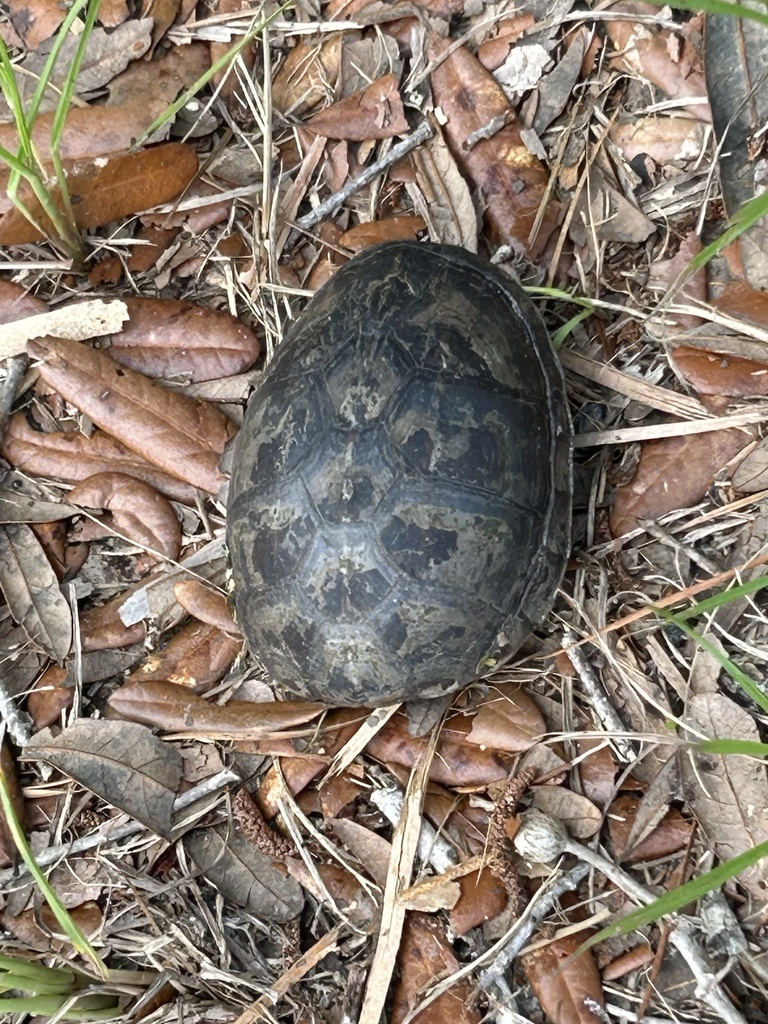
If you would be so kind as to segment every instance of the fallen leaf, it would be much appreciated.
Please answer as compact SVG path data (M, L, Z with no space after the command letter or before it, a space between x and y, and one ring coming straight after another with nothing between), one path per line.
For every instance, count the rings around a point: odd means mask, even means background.
M112 513L112 525L115 530L141 546L157 552L172 560L177 559L181 550L181 525L169 501L149 485L125 474L114 472L107 472L91 476L73 488L68 496L70 503L90 508L103 509Z
M24 826L26 816L24 799L18 779L12 750L4 735L0 740L0 773L10 801L18 821ZM3 810L0 806L0 868L7 868L16 864L18 857L18 851Z
M541 255L561 215L560 205L548 196L549 174L541 162L524 145L515 116L500 86L466 47L461 47L440 63L431 74L434 100L446 118L444 133L459 166L480 191L485 209L485 217L491 241L495 244L506 244L535 262ZM489 138L481 138L469 149L467 145L468 138L500 117L505 118L505 126ZM538 210L546 198L546 204L536 238L531 237ZM442 51L437 48L430 55L434 60Z
M716 473L750 442L749 435L741 430L731 429L666 438L644 444L636 473L630 482L618 488L610 517L610 527L614 538L640 527L642 519L655 520L674 510L693 506L704 497Z
M193 731L199 733L210 733L212 738L228 737L253 739L303 724L316 718L326 708L322 705L298 701L279 701L259 703L232 701L223 706L211 704L187 687L167 682L135 682L118 689L109 699L109 705L114 712L131 721L148 723L167 732Z
M734 356L686 346L677 346L670 351L669 358L674 368L697 393L708 395L724 395L734 397L756 397L768 394L768 362L759 362Z
M684 794L692 813L705 833L717 858L723 862L768 841L768 780L765 763L753 758L734 754L724 755L692 751L680 757L680 768ZM759 741L758 729L752 714L721 693L703 693L690 696L684 718L693 735L718 739ZM751 896L758 914L764 910L766 898L768 862L763 859L739 875L738 879Z
M47 523L72 517L78 512L72 505L61 502L47 501L34 494L28 494L9 488L0 488L0 523Z
M656 231L656 224L615 188L598 167L593 165L590 169L588 183L577 200L569 231L571 237L580 246L591 245L593 240L632 243L643 242Z
M617 858L624 863L635 864L667 858L679 853L688 847L694 828L693 821L686 820L677 809L671 809L651 832L631 849L627 851L627 843L640 800L631 794L622 794L611 804L607 818L612 847Z
M119 610L126 597L125 591L104 604L80 612L80 634L81 644L84 652L92 652L123 647L143 640L147 629L142 621L126 626L120 617Z
M13 465L32 476L59 479L73 484L99 473L114 470L146 482L173 500L194 505L196 492L195 488L160 470L105 432L97 430L89 437L75 431L44 433L31 427L23 413L17 413L10 418L0 443L0 453Z
M753 451L748 454L739 464L732 478L732 484L735 491L745 493L754 493L768 488L768 438L764 438Z
M7 5L9 20L30 52L36 50L40 44L54 35L66 15L58 0L9 0Z
M0 916L0 922L5 930L14 936L24 949L57 954L68 960L76 953L70 941L63 935L61 928L49 906L44 904L24 911L16 917L4 910ZM103 914L96 902L85 902L69 910L69 915L85 935L91 940L98 937L104 925Z
M155 384L130 369L120 367L105 354L77 343L64 342L58 338L29 342L30 357L42 360L39 370L44 380L67 400L89 416L93 422L161 469L203 490L216 493L225 481L218 464L225 444L236 431L235 425L213 406L193 400Z
M426 225L421 216L401 215L363 223L356 225L345 232L339 240L339 244L355 253L360 252L369 246L388 241L405 240L415 240L420 232L425 231Z
M202 622L216 627L226 633L237 636L241 633L235 621L226 597L220 592L196 579L188 579L176 583L173 591L178 602L187 613Z
M165 681L199 692L204 691L224 677L242 648L242 640L229 636L216 627L195 620L183 626L149 655L148 660L128 677L127 684L151 681Z
M173 745L162 742L149 728L129 722L111 722L80 718L57 736L38 734L25 749L25 754L43 759L112 805L119 808L163 837L170 838L172 830L172 811L181 780L182 758Z
M98 299L71 304L11 321L7 320L0 327L0 359L25 353L27 341L49 335L80 341L100 336L109 331L119 331L128 314L124 302L117 300L109 302Z
M660 166L697 159L706 143L707 126L700 120L677 115L665 116L659 114L640 118L624 123L614 123L609 130L609 137L620 150L628 163L645 154Z
M197 829L185 835L182 841L188 855L211 883L219 894L258 919L264 921L288 922L298 916L304 906L304 899L300 885L285 873L285 869L236 832L232 832L228 824L217 828Z
M390 138L394 136L407 134L409 130L395 76L391 74L382 77L360 92L353 93L310 118L305 124L312 132L328 138L355 141Z
M285 116L292 114L297 117L301 117L324 101L332 101L341 61L342 33L335 33L327 41L320 43L299 43L290 50L274 78L272 85L272 99L275 109Z
M592 837L600 830L603 822L603 814L588 798L562 786L550 785L531 786L531 805L563 823L572 837L582 840Z
M546 724L534 701L526 694L520 684L493 684L472 720L471 729L466 738L466 742L492 749L519 752L526 750L547 732Z
M584 931L554 939L546 945L522 956L521 961L524 972L545 1013L554 1024L593 1024L604 1016L592 1010L590 1004L604 1008L604 997L601 980L591 950L586 951L573 960L569 960L587 936Z
M103 346L117 363L148 376L168 380L179 376L186 381L197 382L238 374L250 368L259 356L259 343L254 333L229 313L178 300L148 298L133 296L124 299L129 320L106 340Z
M27 697L27 709L33 720L36 731L60 721L62 711L68 709L73 702L75 691L74 687L63 685L69 674L66 668L54 665L50 665L36 682L34 688Z
M478 250L478 217L469 188L441 132L437 131L411 154L411 159L416 175L418 190L407 187L416 208L429 225L431 240L446 244L458 245L475 254Z
M579 775L584 795L599 807L605 808L615 795L617 764L610 747L596 738L584 738L577 741L579 755L583 758L579 762Z
M498 916L506 908L508 896L504 885L486 866L476 871L462 876L458 879L461 895L449 914L450 933L455 937L461 937L473 929Z
M328 823L342 843L356 858L376 884L383 888L386 883L391 855L391 844L382 836L352 818L330 819Z
M478 57L483 65L490 71L494 71L504 63L510 49L521 36L532 28L535 23L535 16L529 12L524 12L511 17L503 18L496 26L495 35L481 43L478 48Z
M81 229L98 227L172 200L181 194L197 173L198 159L194 148L182 143L169 143L136 152L95 158L91 162L65 163L68 189L76 224ZM57 232L28 186L22 186L20 197L36 222L43 228L42 232L14 206L0 217L0 245L19 245L40 240L44 233L56 238ZM62 205L57 189L51 188L51 197L58 208Z
M72 621L69 605L59 588L58 580L40 543L30 527L20 523L0 526L0 585L12 616L22 627L33 645L45 652L53 661L62 662L69 651L72 640Z

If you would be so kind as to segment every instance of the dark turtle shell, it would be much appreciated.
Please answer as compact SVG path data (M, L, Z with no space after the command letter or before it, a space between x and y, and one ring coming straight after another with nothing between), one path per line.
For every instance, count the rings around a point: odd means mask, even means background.
M237 615L249 645L274 678L292 692L332 704L375 705L445 694L472 680L502 631L513 649L547 613L564 570L569 549L571 506L571 430L561 369L542 321L525 293L503 273L460 248L397 241L373 247L350 261L318 292L289 331L250 402L236 445L228 511L228 540L233 566Z

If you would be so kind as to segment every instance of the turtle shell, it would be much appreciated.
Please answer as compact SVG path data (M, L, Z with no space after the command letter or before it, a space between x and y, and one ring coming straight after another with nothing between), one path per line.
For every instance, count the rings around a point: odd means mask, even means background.
M237 617L250 647L272 676L292 693L338 705L369 706L443 695L471 681L503 633L514 650L549 610L569 553L571 509L571 429L561 369L540 316L522 289L500 271L460 248L396 241L372 247L343 266L316 295L290 329L250 401L236 445L228 511L228 529Z

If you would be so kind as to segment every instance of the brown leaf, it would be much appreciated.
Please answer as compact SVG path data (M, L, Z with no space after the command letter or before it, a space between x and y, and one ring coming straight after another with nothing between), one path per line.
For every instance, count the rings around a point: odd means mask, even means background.
M242 649L242 640L230 637L215 626L193 621L183 626L165 643L148 657L147 661L128 677L127 683L153 681L166 681L197 692L204 691L224 676Z
M38 339L29 343L28 350L33 358L43 360L39 368L42 378L66 399L90 417L93 422L161 469L203 490L216 493L225 481L219 470L219 459L226 443L236 430L235 425L214 407L161 387L129 369L120 367L105 354L78 343L55 339Z
M23 413L16 413L10 419L0 443L0 453L18 469L32 476L59 479L73 484L102 472L114 470L147 483L171 499L188 504L195 504L195 488L156 468L107 433L97 430L89 437L74 431L46 433L32 429Z
M561 208L555 200L548 199L536 239L530 238L539 207L547 196L549 175L543 164L525 147L520 134L520 127L501 87L490 74L466 48L461 47L439 65L431 74L434 99L448 120L443 129L450 147L460 167L480 191L485 209L485 218L493 244L506 244L536 262L561 216ZM482 139L467 149L467 138L499 116L507 118L506 126L490 138ZM436 47L431 58L440 56Z
M128 722L110 722L81 718L56 737L38 734L25 749L25 754L41 758L67 774L109 803L121 809L160 835L169 838L171 833L173 806L181 780L182 758L173 745L164 742L143 726Z
M197 579L186 579L175 584L174 593L179 604L190 615L202 622L216 627L225 633L238 636L240 632L226 598L223 594Z
M9 798L17 819L23 826L25 821L25 805L23 795L18 780L15 763L11 749L7 740L4 736L0 741L0 769ZM0 868L7 868L15 864L18 856L18 852L2 807L0 807Z
M640 799L630 794L623 794L612 802L607 818L612 845L617 858L623 862L633 864L662 859L681 852L688 847L695 823L683 818L679 811L673 808L664 817L657 827L639 843L630 850L626 849Z
M494 71L504 63L512 46L523 34L531 29L536 22L533 13L527 12L499 20L493 37L481 43L478 49L478 57L483 65L490 71Z
M289 114L300 117L324 101L332 99L341 61L342 37L341 32L333 34L329 40L321 44L299 43L290 50L284 62L275 76L272 85L272 98L275 109L285 116Z
M703 98L708 96L704 76L700 71L691 69L689 61L673 61L670 55L669 42L671 35L668 30L638 22L609 20L604 24L618 54L613 57L613 62L632 73L638 72L664 92L671 99ZM613 11L639 15L657 13L657 9L650 4L628 0L622 0L611 7ZM686 111L702 121L711 121L711 114L708 104L692 104Z
M491 871L487 866L462 876L458 880L461 892L460 898L449 913L450 930L453 937L460 937L501 913L507 905L507 893L503 884Z
M472 720L471 729L466 738L467 742L492 749L516 752L527 750L548 731L542 715L534 702L524 691L521 684L495 684L489 688L489 692Z
M647 155L659 165L664 165L679 161L685 161L696 158L705 144L707 126L700 120L677 116L661 117L653 115L622 123L614 123L609 130L609 137L619 147L628 163L640 155Z
M418 234L426 229L426 224L422 217L403 215L384 218L380 220L359 224L346 231L339 240L340 245L356 253L360 252L369 246L388 241L403 240L415 240Z
M119 615L119 611L128 594L124 591L102 605L92 608L80 613L80 637L83 651L89 652L119 648L143 640L146 630L144 623L140 622L126 626Z
M761 362L686 346L679 346L670 351L670 360L674 367L699 394L739 397L756 397L768 394L768 361Z
M44 651L53 661L62 662L69 651L72 640L72 623L69 605L59 588L58 580L40 543L30 527L23 524L8 524L0 527L0 585L14 620L20 624L34 646Z
M643 447L637 470L631 481L618 489L610 517L611 532L616 537L635 529L643 519L657 519L671 511L694 505L704 497L715 475L723 466L749 443L749 435L740 430L732 429L667 438L646 443Z
M101 473L90 477L72 489L68 497L72 503L89 508L100 508L111 512L114 529L140 545L174 560L178 558L181 548L181 526L171 504L151 486L122 473Z
M104 346L116 362L151 377L169 379L180 377L186 381L197 382L238 374L251 367L258 357L260 344L253 332L229 313L174 299L159 299L130 296L123 299L128 309L129 319L120 333L110 335Z
M532 806L563 822L571 836L581 840L589 838L600 830L603 819L601 811L586 797L562 786L552 785L531 786Z
M51 523L58 520L69 518L75 514L77 510L70 505L62 502L46 501L32 494L27 494L11 489L0 488L0 523Z
M135 722L144 722L167 732L192 731L218 737L248 738L253 739L303 724L317 717L324 709L323 705L298 701L279 701L259 703L232 701L223 706L211 704L188 688L168 682L133 682L118 689L109 699L110 708L122 717Z
M735 490L739 492L754 493L768 488L768 438L763 438L754 450L747 455L739 464L732 478L732 483Z
M68 677L68 669L51 664L35 683L34 688L27 698L27 709L33 720L37 731L60 720L61 712L71 707L75 692L74 687L62 685Z
M554 1024L594 1024L598 1017L589 1006L588 1000L600 1007L605 1007L601 980L590 949L571 962L567 962L587 936L582 932L558 938L546 945L522 957L522 967L545 1013Z
M330 138L357 141L386 138L406 134L409 130L398 88L396 76L390 74L382 77L363 90L350 95L315 115L306 122L306 127L317 134Z
M425 990L437 981L455 972L460 966L449 942L444 927L438 919L424 913L410 912L406 917L398 957L399 979L395 987L392 1008L389 1018L390 1024L401 1024L419 1004ZM483 1015L472 1006L472 984L466 977L454 985L411 1019L418 1024L479 1024Z
M198 829L184 836L183 843L186 852L221 895L260 920L284 922L295 918L303 908L304 898L299 884L285 873L285 867L262 852L252 843L226 825L216 828Z
M5 910L0 916L0 924L21 943L23 948L48 953L58 953L68 960L76 954L70 941L64 936L52 910L46 904L26 910L15 917ZM85 902L69 910L69 914L84 934L91 940L96 939L104 925L103 914L96 902Z
M584 758L579 761L579 774L584 795L599 807L604 809L615 794L616 762L609 746L594 738L585 738L577 741L579 755Z
M7 324L26 317L46 312L48 308L47 304L33 295L24 287L3 278L0 282L0 324Z
M383 888L386 884L391 856L391 844L382 836L354 820L349 818L327 820L328 823L338 838L363 866L373 880Z
M197 173L198 161L195 150L183 143L170 143L137 152L97 158L90 162L65 165L70 198L77 226L82 229L97 227L171 200L180 195ZM0 217L0 245L16 245L37 241L44 235L14 207ZM56 237L56 231L30 189L23 188L20 195L32 216L51 237ZM56 189L50 190L57 207L62 205Z
M65 11L57 0L9 0L7 7L11 23L29 51L35 51L40 44L51 37L56 31L66 16Z

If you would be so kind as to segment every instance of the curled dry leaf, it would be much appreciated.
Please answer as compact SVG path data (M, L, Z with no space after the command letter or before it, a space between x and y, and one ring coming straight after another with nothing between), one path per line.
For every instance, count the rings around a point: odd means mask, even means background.
M639 863L658 860L669 857L686 849L690 841L694 826L693 821L685 820L678 810L674 808L668 811L656 827L632 849L626 849L640 800L632 794L623 794L612 802L607 818L612 847L617 858L626 863Z
M108 355L81 344L55 339L41 339L29 343L31 357L41 360L40 373L44 380L70 402L91 418L93 422L164 471L208 492L216 493L225 481L219 469L219 460L227 441L235 434L236 426L214 407L163 388L131 370L119 367Z
M120 332L111 335L107 343L110 356L121 365L151 377L169 379L180 377L193 383L238 374L251 367L259 356L259 342L254 333L229 313L178 300L134 297L124 298L130 318Z
M671 511L694 505L702 499L716 474L722 467L750 442L749 434L741 430L732 429L672 437L646 443L643 448L637 470L631 481L618 489L610 517L611 532L616 537L636 529L643 519L657 519Z
M74 431L45 433L31 427L23 413L16 413L10 419L0 443L0 453L18 469L33 476L57 479L70 483L77 483L98 473L114 470L145 482L172 499L187 504L195 504L195 488L155 467L107 433L97 430L89 437Z
M686 346L678 346L670 352L670 361L676 370L699 394L738 397L756 397L768 394L768 362L762 362Z
M25 748L25 754L41 758L67 774L109 803L121 809L160 835L169 838L172 830L172 813L182 774L182 757L173 745L163 742L144 726L127 722L109 722L81 718L55 737L41 733Z
M360 252L369 246L388 241L403 240L415 240L420 232L426 230L426 224L422 217L402 215L356 225L344 233L339 240L339 244L355 253Z
M181 194L197 173L198 159L194 148L182 143L170 143L138 152L97 158L90 162L65 165L70 198L77 226L82 229L98 227L172 200ZM38 241L44 236L15 206L0 217L0 245L15 245ZM32 191L22 187L21 198L37 223L50 237L56 237L57 233ZM62 205L56 189L51 189L56 206Z
M406 917L398 957L399 979L395 987L391 1013L389 1017L390 1024L401 1024L419 1004L426 990L437 981L457 971L460 965L448 940L445 928L437 918L424 913L410 912ZM472 984L466 977L439 996L414 1018L420 1024L479 1024L483 1015L472 1006Z
M224 632L237 636L240 632L226 598L222 593L196 579L186 579L175 584L174 593L177 601L187 613L202 622L215 627Z
M168 732L189 731L208 733L213 737L256 738L303 724L316 718L325 708L320 704L297 701L279 701L259 703L232 700L225 706L212 705L186 687L167 682L135 682L119 688L109 699L110 708L123 718L136 722L143 722Z
M570 835L581 840L589 838L597 833L601 827L603 819L602 812L587 798L564 787L552 785L540 785L531 788L533 806L562 822L567 828Z
M328 138L361 141L386 138L406 134L409 130L395 76L391 74L382 77L363 90L350 95L310 118L306 125L311 131Z
M230 637L215 626L193 621L180 628L159 650L151 653L146 662L130 675L127 682L166 681L200 692L205 690L224 677L242 648L242 640Z
M328 41L321 44L298 43L289 53L276 75L272 84L272 99L275 109L285 116L291 114L300 117L326 100L332 99L341 61L342 36L340 32L332 35Z
M516 752L527 750L548 731L542 715L535 703L524 691L521 684L497 684L490 687L488 695L483 701L472 721L471 729L466 738L467 742L492 749Z
M143 621L126 626L120 616L119 611L128 594L124 591L107 602L80 613L80 642L84 652L107 650L128 646L144 639L146 628Z
M501 87L477 59L462 46L436 67L431 76L434 98L447 118L443 131L459 166L481 192L485 210L485 217L492 241L496 244L506 244L535 262L541 255L561 215L560 204L548 197L549 174L543 164L524 145L514 114ZM482 138L469 148L466 142L472 134L486 128L493 119L505 118L505 126L489 138ZM536 237L531 237L539 207L547 201ZM440 44L441 48L430 55L435 59L447 44Z
M15 917L5 910L0 916L1 926L19 941L24 949L31 949L46 953L56 953L69 961L75 954L74 948L68 940L56 937L62 931L50 907L44 904L25 911ZM84 934L92 941L100 932L104 925L103 915L97 903L88 901L70 909L69 914Z
M181 526L170 502L150 486L126 474L106 472L94 475L76 486L70 493L69 499L71 503L90 508L104 509L111 512L114 529L136 543L173 560L177 559L181 549Z
M583 931L575 934L554 939L548 944L522 957L522 967L545 1013L554 1024L594 1024L599 1017L590 1007L589 1002L601 1008L605 1007L601 979L590 949L568 963L569 959L588 936Z
M20 523L0 526L0 585L13 618L21 625L33 645L46 653L53 661L62 662L69 651L72 640L72 623L69 605L59 588L58 580L39 541L30 527Z
M411 154L411 161L415 171L418 188L407 186L415 207L429 224L430 240L447 244L459 245L476 254L478 246L478 217L469 188L441 132L437 132Z

